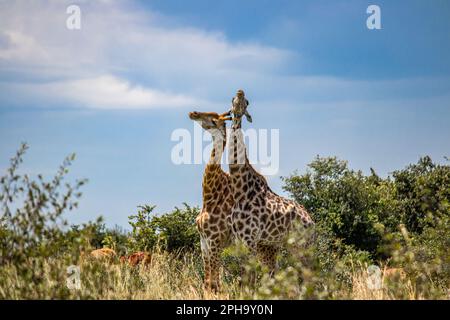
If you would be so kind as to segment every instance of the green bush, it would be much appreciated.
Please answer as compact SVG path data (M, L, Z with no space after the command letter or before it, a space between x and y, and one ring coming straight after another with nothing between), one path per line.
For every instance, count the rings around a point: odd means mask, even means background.
M118 255L125 255L129 253L128 243L129 236L129 232L116 225L113 229L107 229L101 243L103 247L107 247L115 250Z
M154 206L145 205L139 207L137 214L129 216L129 222L132 228L128 246L133 251L145 251L158 248L171 252L179 250L194 249L198 248L199 242L199 237L195 223L195 219L199 213L199 208L192 208L185 203L183 209L176 208L171 212L160 215L153 215Z
M225 270L225 285L232 288L232 297L306 299L376 298L381 296L366 289L367 266L371 264L400 267L406 272L406 279L397 279L384 288L382 297L402 299L409 298L447 298L450 282L450 165L433 163L429 157L423 157L418 163L393 172L390 177L381 178L372 169L369 175L349 169L347 163L334 158L316 158L309 166L309 171L303 175L294 174L284 179L286 190L309 210L316 222L314 243L307 248L305 231L297 230L286 239L286 247L278 258L279 270L272 276L240 244L227 248L222 254ZM201 260L198 248L199 238L195 222L200 209L186 205L164 214L154 214L154 206L140 206L136 214L128 218L133 231L129 233L119 228L107 229L102 218L80 225L68 226L63 214L77 207L81 187L86 181L67 182L66 175L75 155L67 157L51 181L46 181L40 174L35 178L17 172L28 146L22 145L4 176L0 176L0 299L96 298L100 295L106 298L125 283L131 291L121 291L120 296L127 297L147 286L141 275L120 265L109 265L99 262L88 262L83 268L82 277L87 284L84 292L71 291L65 286L67 266L80 263L80 253L106 246L121 254L133 251L162 250L158 256L171 257L158 267L160 273L169 261L175 273L189 263L191 274L201 279ZM170 274L171 282L178 282L178 276ZM196 280L195 285L201 286L201 282Z
M355 171L348 168L347 162L332 158L317 158L309 166L308 172L303 175L294 174L283 179L285 183L284 188L296 200L304 205L311 213L315 221L323 228L328 230L331 238L344 244L352 246L356 249L369 252L374 259L385 258L386 251L382 250L385 234L393 233L400 237L399 226L404 225L407 231L419 236L426 226L436 226L436 220L449 215L450 191L450 165L435 165L429 157L421 158L417 164L409 166L403 170L395 171L391 177L381 178L372 169L370 175L365 175L360 171Z
M105 234L105 228L102 217L98 217L96 221L92 222L90 221L81 225L71 225L67 230L63 231L63 238L61 244L61 250L62 254L68 254L76 259L79 257L82 252L88 252L96 248L100 247Z
M379 218L389 211L393 212L391 201L385 201L386 194L383 190L391 188L389 183L385 183L374 174L368 177L363 175L361 171L355 171L348 169L347 162L332 158L316 158L309 166L312 170L301 176L295 174L287 178L283 178L285 183L284 190L288 191L296 201L303 204L311 213L313 218L319 226L330 231L330 236L335 239L342 240L343 244L352 245L359 249L375 253L378 245L381 240L381 235L377 227L380 222Z
M294 174L283 179L285 183L284 189L296 200L309 210L317 224L318 235L314 250L314 255L322 271L327 270L336 275L338 280L350 283L344 273L336 272L335 266L341 264L348 268L348 263L364 265L373 263L404 268L411 285L410 289L394 290L392 295L397 298L411 297L432 298L442 298L446 293L450 284L450 255L448 251L450 244L450 166L433 163L429 157L421 158L418 163L393 172L392 176L382 179L372 169L370 175L349 169L347 163L336 158L317 158L309 165L309 171L303 175Z
M48 288L43 286L46 261L58 255L65 255L69 264L78 258L64 254L67 250L67 243L63 229L68 225L62 214L77 207L77 200L81 195L79 188L86 182L85 180L77 181L73 184L65 181L65 177L68 172L68 168L76 156L71 155L65 159L53 179L47 181L39 174L35 180L26 174L22 175L17 172L28 146L23 143L16 155L11 160L11 164L5 175L0 178L0 204L1 208L0 225L0 285L4 290L4 298L8 297L7 291L18 292L22 298L36 298L45 297L50 290L53 296L59 296L64 297L67 293L67 288ZM15 269L17 280L14 284L16 287L7 286L3 283L9 275L3 274L11 264ZM55 271L50 273L56 279L65 279L65 273Z
M260 299L325 299L346 298L350 291L352 270L352 256L355 252L350 249L342 257L332 256L332 251L324 251L320 239L327 239L320 229L314 231L314 239L319 240L312 243L308 240L312 235L310 230L306 230L299 226L289 234L284 244L284 250L280 255L278 261L279 266L273 275L269 274L266 266L261 266L257 260L251 259L244 264L246 272L257 271L257 283L249 282L252 278L244 276L244 297ZM328 265L324 265L324 254L330 254L327 258L334 260Z
M128 233L117 225L111 229L106 228L103 217L99 216L95 221L91 221L78 225L71 225L69 229L64 232L64 245L65 250L73 250L77 252L88 252L92 250L104 247L110 248L116 251L118 254L123 255L127 253Z
M87 180L76 181L73 185L64 181L66 175L75 155L67 157L52 180L46 182L40 174L35 181L28 174L20 175L17 171L19 166L28 147L24 143L11 161L11 165L6 174L0 178L0 204L2 208L0 222L1 233L0 244L0 264L11 262L23 262L31 258L49 257L64 250L65 236L63 229L68 223L63 217L64 212L72 210L78 206L77 199L82 196L79 189Z
M450 166L435 164L430 157L422 157L418 163L409 166L403 170L394 171L393 176L397 194L397 198L400 203L400 214L403 218L401 222L407 227L408 231L419 234L428 226L435 227L442 217L448 217L450 213Z

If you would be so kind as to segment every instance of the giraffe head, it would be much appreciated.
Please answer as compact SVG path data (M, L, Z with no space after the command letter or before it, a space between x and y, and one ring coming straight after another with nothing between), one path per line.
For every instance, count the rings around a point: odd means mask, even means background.
M223 139L226 135L226 120L233 120L226 115L229 113L219 114L212 112L200 112L194 111L189 113L189 118L195 121L199 122L203 129L207 130L209 132L213 135L219 132L222 136Z

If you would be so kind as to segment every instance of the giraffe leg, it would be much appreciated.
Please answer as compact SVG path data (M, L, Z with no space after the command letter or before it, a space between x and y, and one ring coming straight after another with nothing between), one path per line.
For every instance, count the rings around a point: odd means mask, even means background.
M201 238L201 245L203 261L205 275L204 282L205 289L209 291L218 291L220 288L220 281L219 277L220 265L220 261L219 256L221 248L220 243L209 241L205 238Z
M274 246L270 245L258 245L256 249L257 253L261 260L263 264L265 264L269 269L271 276L275 272L276 266L276 257L278 252L278 248Z
M215 292L218 292L220 289L220 261L219 257L220 247L214 247L210 255L211 280L211 282L210 280L211 285L210 289Z
M204 253L202 254L203 258L204 277L204 285L206 289L210 290L211 288L211 271L210 256L206 254Z
M209 246L207 239L201 236L200 240L202 256L203 261L204 277L204 285L207 290L210 290L211 286L211 262Z

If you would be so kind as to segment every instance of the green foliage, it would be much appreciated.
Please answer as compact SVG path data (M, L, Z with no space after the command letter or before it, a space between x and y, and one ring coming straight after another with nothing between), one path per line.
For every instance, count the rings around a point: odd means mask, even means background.
M129 239L128 247L133 251L147 251L153 248L157 245L158 239L156 228L153 222L153 218L152 213L156 206L143 205L145 206L139 206L137 214L129 216L129 224L131 225L132 229L131 235Z
M394 172L391 177L381 178L372 169L369 175L349 169L347 163L334 158L316 158L309 166L309 171L303 175L294 174L284 179L285 189L311 212L315 221L314 242L310 245L308 232L299 227L286 238L286 248L277 259L279 267L273 276L240 244L226 249L221 256L225 267L224 280L230 298L333 299L352 298L439 299L448 297L450 282L450 166L433 163L429 157L423 157L418 163ZM80 190L85 180L70 182L65 178L75 155L67 157L53 178L47 182L40 174L35 179L17 172L28 146L22 145L4 176L0 177L0 299L45 299L86 298L181 297L202 298L201 259L198 248L199 238L194 221L200 210L186 205L164 214L154 214L154 206L140 206L136 214L129 217L132 232L128 233L119 228L107 229L102 218L80 225L68 226L63 214L77 207ZM80 254L103 246L111 248L120 254L136 251L153 251L152 269L135 270L123 265L80 259ZM380 292L367 290L367 266L371 264L400 267L406 274L404 279L396 278L388 280ZM70 290L65 286L67 277L66 268L71 264L82 265L82 291Z
M66 158L52 180L46 182L40 174L35 181L27 174L22 175L17 172L19 166L28 147L24 143L12 160L6 175L0 178L1 227L3 236L0 245L0 263L23 261L32 257L48 257L60 248L54 246L60 244L63 236L61 227L68 224L62 217L63 212L76 208L78 204L77 199L82 195L78 190L86 181L76 181L73 185L69 183L64 183L64 179L75 156L74 154Z
M346 162L331 158L318 158L308 166L313 170L301 176L295 175L284 179L285 184L284 189L293 195L295 200L304 205L312 214L314 220L331 231L333 238L342 239L344 244L357 246L358 249L375 252L377 244L382 238L376 227L382 213L389 212L391 208L386 205L386 201L382 201L384 195L377 186L380 182L379 178L374 175L366 177L360 171L356 172L349 169ZM382 186L386 189L390 186Z
M450 255L448 251L450 244L450 165L434 164L429 157L421 158L418 163L392 173L392 177L381 178L372 169L370 175L349 169L346 162L333 158L318 158L309 165L310 170L304 175L295 174L284 179L285 184L284 189L309 210L317 224L318 236L315 245L314 253L321 270L327 270L343 283L351 283L345 273L336 272L335 266L341 264L348 268L349 262L364 265L371 263L382 263L398 267L403 267L408 276L410 287L394 290L390 293L396 298L416 297L427 298L443 297L448 289L450 276ZM298 273L298 267L293 269Z
M21 292L22 297L28 297L39 298L47 289L42 287L45 260L63 254L66 242L63 229L68 223L62 218L63 213L76 208L78 204L77 200L81 195L79 188L84 184L85 180L77 181L73 184L64 181L69 168L76 155L71 155L65 159L53 179L47 181L39 174L35 180L26 174L22 175L18 173L18 169L23 160L23 157L28 147L23 143L16 155L11 160L10 167L5 175L0 178L0 204L1 208L0 227L0 273L4 272L7 265L15 265L16 276L22 280L16 282L17 288L8 288L8 290L16 290ZM55 295L68 293L63 289L50 288ZM6 277L4 274L0 274L0 287L2 287ZM63 274L55 272L51 274L58 278Z
M241 243L236 243L231 246L225 248L221 254L221 262L225 272L224 275L224 280L227 282L231 282L237 279L239 281L245 280L246 272L247 271L245 267L249 264L251 258L249 255L249 250Z
M344 244L352 246L356 249L369 252L373 258L386 258L381 252L385 234L394 233L399 237L399 225L404 224L408 231L417 235L421 233L425 226L436 226L436 219L449 215L450 191L450 165L435 165L429 157L422 158L417 164L410 166L403 170L395 171L392 177L381 178L372 169L370 175L365 175L360 171L350 170L346 162L333 158L317 158L309 166L310 170L304 175L295 174L283 179L285 183L284 190L288 191L298 202L304 204L318 224L329 231L331 238Z
M81 225L71 225L69 229L63 232L63 238L61 242L61 252L66 253L64 254L70 253L69 256L74 257L75 260L77 260L80 253L83 252L88 252L93 249L100 247L102 241L105 235L105 226L103 222L103 218L99 217L96 221L92 222L90 221Z
M192 208L185 203L183 209L175 208L175 211L160 215L153 215L154 206L145 205L139 207L137 214L129 216L129 222L132 228L131 235L129 239L129 246L132 251L147 251L158 247L171 252L179 250L194 249L198 247L199 237L195 223L195 219L199 213L199 208Z
M441 218L450 216L450 165L441 165L433 163L430 157L422 157L418 163L408 166L405 170L394 171L393 176L397 193L397 198L400 203L400 215L403 217L402 222L410 232L420 234L427 226L436 227Z
M129 252L128 247L129 233L118 226L116 226L112 229L106 230L105 234L101 242L104 248L105 247L113 249L119 255L125 255Z
M95 221L91 221L78 225L71 225L69 229L64 232L63 243L65 248L61 251L67 252L67 250L72 250L74 254L81 252L88 252L91 250L105 247L113 249L119 254L126 254L127 250L128 233L118 226L111 229L106 228L103 217L98 217Z
M274 274L270 274L268 269L253 258L244 262L242 267L247 272L243 277L243 291L244 298L261 299L327 299L346 298L350 291L351 285L351 274L352 270L351 259L341 259L331 256L333 252L328 252L334 262L325 267L323 263L323 257L316 253L320 252L326 253L320 249L321 241L310 242L313 231L315 240L325 238L318 230L305 229L299 226L287 237L284 246L284 250L278 258L278 267Z
M403 267L407 273L412 284L416 292L416 297L431 299L438 299L447 295L450 287L450 253L447 251L450 246L450 220L448 215L440 218L435 218L435 226L424 226L422 233L419 235L410 234L404 226L400 226L404 241L400 241L394 234L385 234L386 239L384 249L389 251L392 258L392 264ZM405 298L402 296L397 296L397 298Z

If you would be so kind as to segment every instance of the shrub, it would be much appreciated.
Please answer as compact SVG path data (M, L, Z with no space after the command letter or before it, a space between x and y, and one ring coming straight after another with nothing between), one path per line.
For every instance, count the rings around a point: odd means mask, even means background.
M321 251L320 247L322 235L320 230L315 230L314 238L319 240L310 245L308 240L311 236L311 230L306 230L300 227L295 229L288 236L284 245L285 251L279 259L279 267L272 276L264 266L260 269L257 268L258 263L254 260L249 260L245 267L247 271L251 270L260 270L258 283L254 285L251 283L245 283L245 291L248 298L265 299L329 299L344 298L349 294L351 286L350 281L344 281L351 277L352 272L351 259L341 259L337 256L328 258L333 259L333 263L324 267L322 256L317 253Z
M361 171L354 171L349 169L346 162L333 158L317 158L308 166L311 170L300 176L296 174L283 179L285 183L284 190L288 191L296 201L305 205L318 225L330 232L330 236L346 245L352 245L357 249L366 251L376 255L378 245L382 239L381 229L385 227L383 217L395 217L397 202L392 199L391 191L393 187L390 181L379 178L373 171L371 176L364 176Z
M73 184L68 182L64 183L68 169L76 155L71 155L65 159L53 179L47 181L39 174L36 181L26 174L22 175L18 173L18 169L23 160L23 156L28 148L26 144L22 144L16 155L12 158L10 166L6 174L0 178L0 204L1 208L0 227L0 287L8 291L18 292L21 298L39 298L51 291L55 297L67 295L67 288L48 288L43 285L44 281L43 276L46 266L45 261L64 253L67 244L63 230L67 224L62 214L75 208L78 204L77 200L81 195L79 188L87 181L83 180L77 181ZM5 274L7 267L14 265L17 281L5 288L5 282L8 276ZM60 280L66 274L55 271L51 275ZM68 260L74 260L72 256L68 256ZM3 291L5 295L4 298L9 296Z
M129 239L129 248L134 251L146 251L158 247L171 252L179 250L194 249L198 248L199 238L195 223L195 219L199 213L199 208L192 208L185 203L183 209L176 208L171 212L160 215L152 215L155 206L151 206L147 205L139 207L137 214L129 216L129 222L132 228L131 235Z
M394 172L391 177L381 178L372 170L370 175L349 169L346 162L333 158L315 158L305 175L294 174L284 180L286 190L309 210L316 222L315 241L312 246L306 247L308 237L300 227L286 238L286 248L278 258L279 270L272 276L240 245L227 248L221 256L225 266L225 298L337 299L348 298L429 299L448 298L450 271L450 166L436 164L424 156L418 163ZM160 215L153 214L154 206L140 206L136 215L129 216L132 232L128 233L119 228L107 229L102 219L68 227L63 214L77 207L81 187L86 181L66 182L68 169L75 155L67 157L53 178L48 182L39 174L35 180L26 174L18 174L18 168L28 147L23 144L11 161L10 167L0 181L0 299L129 298L205 298L201 278L201 258L198 251L199 237L194 223L200 209L188 205ZM106 246L119 252L155 250L151 270L133 269L127 266L88 260L80 261L80 252ZM406 275L405 279L394 278L376 292L367 287L368 265L373 264L401 267ZM82 285L81 290L70 290L66 287L67 267L73 264L80 264Z
M393 176L396 189L397 198L401 205L400 207L402 219L401 223L404 223L408 231L419 234L428 226L435 227L442 217L448 217L450 213L450 166L436 164L427 156L420 159L417 164L409 165L406 169L402 170L394 171Z
M347 162L332 158L317 158L309 166L308 172L303 175L294 174L282 179L285 183L284 188L295 200L304 205L311 213L315 221L323 228L329 231L330 237L343 244L352 246L356 249L369 252L374 259L385 259L387 252L383 249L385 234L391 234L395 237L402 239L399 228L403 224L408 232L412 232L414 236L420 235L426 226L435 227L442 217L448 217L450 213L450 165L437 165L428 157L421 158L417 164L411 165L402 170L395 171L391 177L380 178L372 168L370 175L365 175L360 171L355 171L348 168Z
M362 266L371 263L403 267L408 275L408 286L398 287L387 293L389 297L400 298L444 298L449 286L450 272L450 256L447 251L450 244L450 165L434 164L429 157L421 158L417 163L400 170L394 171L391 177L381 178L372 169L370 175L363 175L361 171L354 171L349 169L346 162L333 158L317 158L309 165L309 171L303 175L294 174L284 179L285 184L284 189L309 210L317 224L319 236L315 245L314 254L323 270L331 270L334 275L334 266L340 264L348 265L348 261ZM348 282L349 278L336 273L337 277Z

